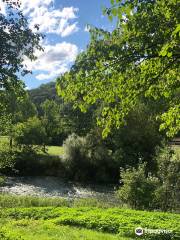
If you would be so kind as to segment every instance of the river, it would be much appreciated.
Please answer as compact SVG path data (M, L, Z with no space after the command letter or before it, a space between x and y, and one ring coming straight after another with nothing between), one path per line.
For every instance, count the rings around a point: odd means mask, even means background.
M114 187L111 185L86 184L83 184L65 181L56 177L7 177L5 184L0 188L0 193L5 193L19 195L28 195L42 197L54 197L77 198L93 198L102 199L105 201L111 201L115 198L115 194Z

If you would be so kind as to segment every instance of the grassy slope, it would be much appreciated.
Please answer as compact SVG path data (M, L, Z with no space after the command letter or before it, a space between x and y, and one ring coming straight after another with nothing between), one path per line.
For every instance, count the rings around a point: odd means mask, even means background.
M106 208L108 209L93 207L72 207L74 208L66 207L37 207L33 208L17 208L5 209L1 211L1 216L6 218L9 217L13 219L19 220L24 218L29 219L41 220L39 219L49 220L58 225L69 225L81 227L85 227L91 229L102 230L106 232L110 232L117 233L120 229L124 229L128 228L133 230L135 227L139 226L150 228L167 229L177 231L179 231L180 227L180 214L165 213L159 212L137 211L128 209L112 208Z
M54 224L50 222L40 220L23 220L25 219L18 221L13 221L4 223L0 223L1 228L2 226L2 231L6 233L6 236L10 237L11 235L12 240L14 240L15 236L21 236L23 239L28 240L32 240L36 239L41 240L58 240L56 239L65 240L93 240L91 239L98 240L117 240L130 239L128 238L119 238L118 236L111 234L98 232L91 230L83 229L79 229L74 227L64 226L57 226Z
M180 214L156 212L138 211L128 209L112 208L82 207L38 207L34 208L8 208L0 210L1 220L0 225L5 227L3 229L7 232L12 232L11 228L17 234L28 240L33 238L42 240L57 239L95 239L135 239L134 229L139 226L150 229L160 229L173 230L179 236L180 222Z

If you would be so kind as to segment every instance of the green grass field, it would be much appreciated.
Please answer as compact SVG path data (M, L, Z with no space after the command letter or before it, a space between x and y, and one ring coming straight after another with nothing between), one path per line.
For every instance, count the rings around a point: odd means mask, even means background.
M21 197L16 197L13 204L12 196L5 196L1 195L0 208L0 240L29 240L33 239L44 240L59 240L57 239L66 240L76 239L91 240L109 240L113 239L120 240L130 240L139 239L134 233L135 228L139 227L151 229L171 230L173 233L166 235L144 235L141 239L154 240L179 239L180 235L180 214L157 212L139 211L120 208L92 207L91 201L89 205L82 201L79 207L74 204L69 205L66 201L54 199L54 206L52 207L52 199L38 199L32 198L28 201L28 197ZM28 202L29 207L24 208L20 207L13 208L18 200L22 203L24 198L24 202ZM39 206L50 205L51 207L31 207L35 201L39 202ZM57 203L62 207L57 207ZM11 207L6 207L10 205Z
M62 146L48 146L46 147L47 149L47 153L50 155L55 156L59 156L64 154L64 150ZM4 144L9 142L9 140L7 136L1 136L0 139L0 144Z
M0 224L1 228L1 230L3 233L7 238L4 237L4 239L14 240L18 239L33 240L88 240L121 240L126 239L128 240L129 238L120 237L112 234L98 232L96 231L84 229L79 229L74 227L64 226L57 226L51 222L39 220L22 220L18 221L13 221Z
M64 154L64 150L63 147L59 146L47 146L48 151L47 151L49 155L59 156Z

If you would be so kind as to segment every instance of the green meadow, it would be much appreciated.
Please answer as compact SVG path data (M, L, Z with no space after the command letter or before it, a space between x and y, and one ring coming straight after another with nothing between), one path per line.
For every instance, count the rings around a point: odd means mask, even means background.
M64 240L67 239L94 239L92 240L100 239L104 240L118 239L122 240L124 239L131 240L140 238L135 233L135 228L140 227L150 229L165 230L170 232L167 234L145 234L139 239L177 239L180 235L180 214L172 213L141 211L136 210L106 207L99 207L85 206L81 201L81 206L69 205L62 201L59 207L54 206L48 207L29 207L25 208L19 207L14 208L4 207L0 209L0 227L1 225L0 235L2 240L9 239L9 240L24 239L24 240L37 239L43 240L60 239ZM47 200L46 205L52 205L51 199ZM8 199L6 195L6 200L8 203Z

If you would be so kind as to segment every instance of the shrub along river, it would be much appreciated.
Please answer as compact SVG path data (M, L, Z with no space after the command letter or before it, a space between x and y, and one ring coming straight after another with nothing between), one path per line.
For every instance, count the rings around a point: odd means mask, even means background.
M114 186L112 185L85 184L83 184L72 182L67 182L63 180L56 177L7 177L5 184L0 188L0 193L5 193L19 195L27 195L43 197L53 197L76 198L93 198L102 199L105 201L115 201L115 193Z

